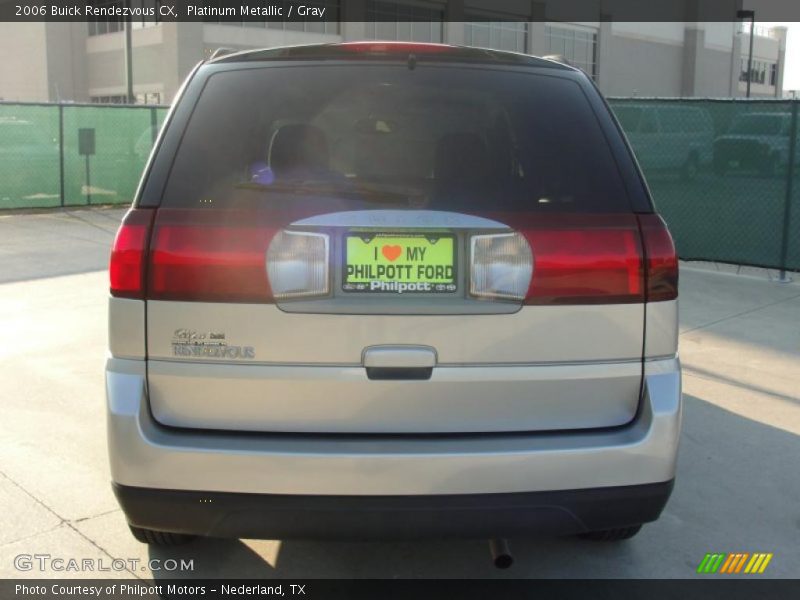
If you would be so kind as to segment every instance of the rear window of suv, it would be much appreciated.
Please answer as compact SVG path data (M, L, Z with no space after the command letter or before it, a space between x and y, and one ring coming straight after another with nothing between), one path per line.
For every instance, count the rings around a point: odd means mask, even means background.
M168 178L161 206L176 208L245 208L308 205L323 211L380 208L405 208L467 211L628 212L630 205L613 156L593 109L578 82L563 77L500 69L457 67L358 64L276 66L225 71L210 75L192 113Z

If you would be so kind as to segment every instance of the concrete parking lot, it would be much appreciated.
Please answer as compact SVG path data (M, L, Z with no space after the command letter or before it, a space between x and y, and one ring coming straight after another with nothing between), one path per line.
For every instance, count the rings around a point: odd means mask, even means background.
M681 578L695 576L696 567L706 552L771 552L775 555L764 576L800 577L800 284L771 282L762 272L747 270L752 276L716 272L710 268L686 266L681 271L681 354L684 367L685 419L675 492L661 519L627 542L608 544L570 539L510 540L517 562L508 572L491 567L487 543L481 540L410 543L327 543L250 540L204 540L173 550L149 549L132 539L110 490L105 444L103 370L106 342L107 255L122 209L97 209L0 216L0 387L3 406L0 421L0 577L320 577L606 577ZM183 573L152 572L143 566L103 572L17 571L15 556L39 553L67 559L129 559L193 559L194 571Z

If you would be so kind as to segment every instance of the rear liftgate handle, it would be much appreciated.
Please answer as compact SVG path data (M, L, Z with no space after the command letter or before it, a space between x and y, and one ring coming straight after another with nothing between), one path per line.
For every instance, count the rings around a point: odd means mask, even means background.
M362 354L362 361L370 380L427 380L431 378L432 372L437 360L436 350L428 346L404 345L380 345L366 347Z

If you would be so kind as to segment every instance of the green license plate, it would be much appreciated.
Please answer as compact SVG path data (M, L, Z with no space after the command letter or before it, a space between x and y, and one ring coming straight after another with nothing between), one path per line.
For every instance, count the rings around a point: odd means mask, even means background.
M348 292L394 293L450 293L456 291L455 237L449 234L420 234L365 233L347 235L345 239L345 264L342 290Z

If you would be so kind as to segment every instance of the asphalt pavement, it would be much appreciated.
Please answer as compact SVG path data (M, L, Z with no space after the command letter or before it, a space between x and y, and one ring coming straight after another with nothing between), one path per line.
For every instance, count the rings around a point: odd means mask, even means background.
M663 516L630 541L610 544L572 539L511 539L517 563L507 571L496 570L490 563L487 543L481 540L408 543L352 543L205 539L177 549L151 549L133 540L112 494L106 453L103 370L106 350L107 255L122 209L96 209L0 215L0 386L2 401L0 424L0 577L264 577L268 578L407 577L600 577L683 578L696 576L694 571L706 552L770 552L775 554L763 577L800 577L800 284L772 282L764 271L725 267L683 265L681 275L681 353L684 369L685 414L676 488ZM43 571L35 561L28 571L18 557L38 554L93 565L96 570L57 571L50 562ZM192 561L192 571L170 571L169 559Z

